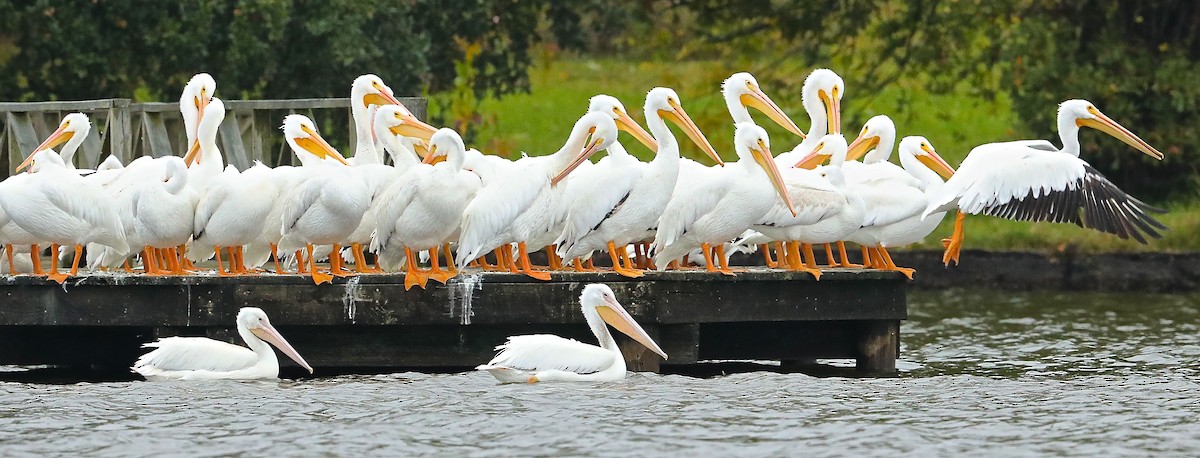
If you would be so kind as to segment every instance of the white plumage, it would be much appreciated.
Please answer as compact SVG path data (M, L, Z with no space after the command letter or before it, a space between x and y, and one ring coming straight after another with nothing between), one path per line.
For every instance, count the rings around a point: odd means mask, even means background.
M955 174L932 196L923 214L927 215L956 208L960 210L960 216L944 257L945 262L956 261L962 241L961 215L982 213L1016 220L1066 222L1146 243L1148 237L1159 237L1164 226L1147 213L1162 211L1128 195L1079 157L1078 131L1085 126L1100 130L1157 159L1162 159L1162 153L1102 113L1086 100L1069 100L1060 105L1057 124L1063 147L1059 149L1044 141L1023 141L985 144L972 149Z
M585 287L580 297L580 304L586 321L598 341L599 347L552 335L529 335L508 337L507 342L495 348L500 352L488 364L477 366L477 370L487 371L503 383L527 383L554 381L610 381L623 379L626 375L626 364L618 346L608 330L606 323L644 345L665 359L667 355L659 347L632 318L617 301L611 288L602 284L591 284Z
M270 345L273 345L311 373L313 369L271 325L265 313L259 308L247 307L240 310L236 320L238 333L250 348L243 347L206 338L194 337L167 337L143 346L154 350L141 356L131 369L151 381L172 380L213 380L218 379L233 380L278 379L278 360Z

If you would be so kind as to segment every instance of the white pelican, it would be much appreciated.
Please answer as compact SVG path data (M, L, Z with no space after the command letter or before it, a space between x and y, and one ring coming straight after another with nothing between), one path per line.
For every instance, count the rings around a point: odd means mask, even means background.
M210 98L210 101L206 103L196 131L196 139L184 157L185 162L189 169L188 187L202 194L209 186L209 182L214 179L224 171L225 165L222 154L216 142L219 127L225 117L226 112L223 102L217 98Z
M679 144L663 119L676 123L694 143L719 164L724 164L714 149L680 104L680 98L673 89L658 87L648 92L644 108L644 114L658 148L654 159L647 165L633 159L630 163L619 155L612 157L614 165L603 173L604 178L583 193L570 210L565 227L560 238L559 254L566 259L578 258L592 251L608 248L614 271L622 275L633 277L642 276L641 272L629 266L625 248L630 242L639 242L652 234L674 191L679 174Z
M659 223L654 242L655 262L660 270L696 248L702 248L708 270L733 275L725 261L724 244L742 233L770 210L775 201L774 194L778 194L792 214L796 213L769 148L769 139L765 131L752 123L745 122L737 125L735 133L735 148L739 158L736 166L725 168L677 191L664 211ZM720 268L711 261L714 256L719 260ZM714 244L716 253L711 252Z
M72 113L65 116L58 127L44 142L34 149L34 152L50 149L63 143L60 155L66 168L75 169L71 159L89 133L91 128L90 120L85 113ZM39 244L46 241L31 234L7 217L4 210L0 207L0 243L6 244L6 250L11 254L15 250L15 246L30 246L34 255L30 257L33 264L33 272L38 275L42 275ZM24 180L11 178L0 183L0 189L8 185L10 179L14 183ZM53 260L59 253L52 253ZM9 191L0 190L1 194Z
M923 219L921 214L928 202L928 197L944 184L941 177L950 178L954 173L953 169L937 154L932 145L924 136L909 136L901 140L898 154L904 170L910 179L876 180L860 185L860 195L867 204L868 213L861 228L847 239L863 246L864 264L879 269L900 271L911 279L914 270L896 266L885 248L903 246L921 241L935 229L944 217L945 212L938 212ZM918 182L917 186L911 185L914 179Z
M562 243L572 208L592 199L590 192L598 183L604 183L614 179L624 179L623 174L638 174L637 169L644 164L629 154L617 140L607 148L607 156L595 164L585 161L563 183L562 197L550 230L529 242L528 246L535 248L540 245L549 245L547 250L552 270L561 268L558 246ZM631 118L622 103L614 97L601 94L592 97L589 102L588 112L604 113L612 117L616 123L618 130L626 131L651 150L656 150L658 146L654 139ZM577 271L582 266L576 265Z
M373 128L374 121L369 112L372 107L396 106L406 122L413 123L428 128L432 135L433 128L420 121L395 98L393 90L385 84L381 78L373 74L366 74L358 76L353 82L351 89L351 107L356 136L355 152L353 158L347 159L349 163L355 166L367 164L384 164L382 152L376 150L376 137L377 133Z
M294 152L305 164L305 168L314 167L307 177L294 189L288 190L282 220L279 249L286 252L306 246L311 278L318 284L331 281L332 276L349 275L342 267L339 244L350 236L358 226L370 202L369 189L356 178L345 159L318 134L314 124L306 116L293 114L286 117L283 126L285 137ZM333 245L329 274L317 271L313 252L313 245Z
M599 346L582 343L578 341L545 334L508 337L507 342L495 348L500 352L488 364L477 366L477 370L488 371L502 383L530 383L556 381L612 381L624 379L627 371L625 361L619 347L607 328L606 323L666 359L666 355L647 333L641 328L615 298L613 291L608 286L601 284L589 284L584 289L580 297L582 312L589 327L597 338Z
M790 151L781 154L775 159L785 167L791 167L801 158L809 154L819 141L827 134L836 134L841 133L841 122L840 101L845 91L845 84L841 77L831 70L825 69L816 69L806 79L802 88L802 103L811 121L811 126L804 140Z
M943 260L948 266L951 260L957 264L963 238L962 222L966 214L983 214L1017 220L1070 223L1146 243L1148 237L1160 238L1159 231L1168 229L1146 212L1163 212L1128 195L1086 162L1079 158L1080 148L1078 134L1081 127L1089 127L1102 131L1159 160L1164 155L1130 131L1100 112L1091 102L1077 99L1063 102L1058 109L1057 126L1063 146L1060 150L1047 141L1020 141L985 144L973 148L953 176L931 197L923 216L956 208L959 212L952 237L947 241Z
M209 253L215 255L217 262L217 274L222 276L243 274L247 272L244 261L244 246L253 241L261 232L261 224L270 211L273 201L279 198L279 191L268 179L266 167L252 167L244 172L239 172L230 164L222 174L213 179L197 204L192 227L194 238L190 255L193 262L207 258ZM225 270L221 256L222 248L229 257L229 269Z
M186 138L186 144L189 149L195 148L198 135L198 127L206 113L206 108L215 95L216 87L215 79L207 73L198 73L191 78L182 91L179 102ZM218 174L222 167L217 167Z
M922 182L900 166L895 165L889 161L896 140L896 129L893 121L887 115L878 115L869 119L864 125L859 135L848 147L847 156L842 168L848 182L855 183L864 183L879 180L901 180L913 187L922 187Z
M832 165L811 170L792 168L783 170L782 176L789 196L796 205L797 213L789 214L788 209L777 203L752 228L771 240L787 242L786 253L781 253L779 258L787 260L789 269L810 272L818 280L821 275L813 260L812 244L832 243L843 240L861 227L866 210L858 188L847 183L840 166L845 157L847 146L844 136L838 134L827 134L820 139L810 154L829 154L833 156ZM802 265L799 247L803 247L805 258Z
M422 165L411 168L396 184L386 191L379 203L379 225L371 247L377 249L383 265L390 268L397 265L402 255L406 264L405 290L418 285L424 288L429 278L443 283L455 274L455 268L452 263L448 272L439 268L438 249L453 234L462 218L462 213L481 186L479 176L462 169L465 158L465 147L459 135L451 129L444 128L437 131L430 140L429 152ZM414 252L430 250L431 271L427 273L418 271ZM450 260L450 253L445 253L446 260Z
M161 178L133 188L121 204L123 223L126 227L127 242L134 247L144 246L143 263L146 273L155 274L169 273L184 274L175 248L188 242L193 233L193 220L199 199L198 192L186 186L188 171L183 159L175 156L165 156L165 170ZM156 249L166 250L166 261L170 266L157 266Z
M59 245L74 246L75 252L70 275L76 275L83 245L94 242L111 247L123 254L130 250L124 239L124 230L116 211L111 202L98 187L88 182L75 171L67 169L60 156L51 150L40 150L30 155L17 169L29 168L30 173L21 174L7 180L9 184L0 195L0 204L8 218L37 239L52 243L52 256L57 256ZM69 275L58 273L56 260L47 278L62 283ZM35 257L41 253L31 250Z
M357 227L346 240L341 241L340 245L349 247L349 254L355 265L355 270L360 273L372 272L366 265L363 247L370 244L372 232L379 226L377 201L381 198L385 191L404 175L418 161L415 153L398 138L402 132L426 142L436 130L427 124L416 120L408 110L399 105L386 105L376 109L373 122L373 137L379 139L384 148L389 150L394 160L394 166L383 165L382 160L376 162L350 161L354 166L351 170L357 180L363 183L367 188L370 202ZM372 149L369 153L360 152L355 154L380 154ZM364 147L360 141L359 148Z
M253 307L243 307L236 317L238 333L249 348L201 337L168 337L142 346L156 349L141 356L131 369L151 381L184 380L242 380L277 379L279 370L278 359L271 347L273 345L311 374L313 369L270 323L266 315L261 309Z
M530 157L518 164L512 174L490 182L481 190L464 211L456 260L456 265L465 265L497 247L502 252L514 241L518 243L519 259L523 273L532 277L544 280L550 279L548 272L534 271L528 259L526 243L532 236L541 234L551 228L551 221L560 192L554 186L581 163L594 153L606 148L617 138L617 126L610 115L602 113L587 113L576 122L569 137L560 150L548 156ZM502 254L501 258L513 259Z

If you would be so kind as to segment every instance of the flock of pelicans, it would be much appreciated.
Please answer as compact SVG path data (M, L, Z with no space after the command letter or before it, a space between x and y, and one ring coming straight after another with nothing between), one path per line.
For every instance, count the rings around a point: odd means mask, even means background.
M805 133L767 96L752 75L738 72L724 81L721 89L735 129L736 164L725 164L670 88L652 88L642 106L647 129L637 125L617 98L597 94L558 152L511 161L466 148L458 133L421 122L397 100L379 77L367 74L355 79L350 93L357 140L354 156L345 158L320 136L313 121L303 115L287 115L281 130L302 166L269 167L260 163L243 171L225 165L215 137L225 113L212 76L199 73L188 82L179 101L190 149L184 157L139 158L124 166L112 156L94 170L75 169L70 159L91 128L86 114L73 113L16 169L21 172L0 183L0 237L10 275L27 270L59 282L77 274L85 245L87 269L129 269L136 258L147 275L180 275L197 270L192 263L216 257L218 275L257 275L272 260L276 274L292 268L321 284L334 277L405 269L405 288L447 281L465 264L548 279L550 270L596 270L590 259L596 251L607 251L614 272L629 277L643 276L643 270L684 268L693 260L708 270L732 275L727 258L734 250L761 251L769 267L821 274L812 246L823 243L827 265L913 272L895 265L886 248L916 243L930 234L950 209L959 211L952 236L945 240L944 262L958 261L966 214L984 214L1019 220L1065 222L1144 242L1166 228L1147 213L1161 211L1127 195L1080 158L1079 128L1092 126L1159 160L1164 155L1084 100L1070 100L1060 104L1057 124L1063 148L1042 140L995 143L975 147L955 171L923 136L903 137L896 148L896 127L886 115L870 119L851 143L842 135L840 101L846 90L843 80L831 70L818 69L805 79L801 102L812 123ZM603 348L549 336L513 336L486 368L503 380L548 380L625 370L604 322L662 353L621 307L607 287L592 284L581 297L585 313ZM266 340L308 367L257 309L242 310L238 329L254 351L190 338L162 339L134 368L149 377L197 369L219 374L275 374L278 367ZM803 140L789 151L774 155L767 133L753 122L751 107ZM669 120L716 163L709 166L683 158ZM622 130L656 153L647 164L630 155L617 139ZM845 241L861 244L862 264L850 263ZM536 268L527 255L545 247L550 265ZM51 246L51 268L42 268L40 247ZM72 255L70 273L58 272L58 263ZM608 155L594 164L588 159L602 150ZM894 147L901 166L888 162ZM327 258L328 269L320 269L315 261Z

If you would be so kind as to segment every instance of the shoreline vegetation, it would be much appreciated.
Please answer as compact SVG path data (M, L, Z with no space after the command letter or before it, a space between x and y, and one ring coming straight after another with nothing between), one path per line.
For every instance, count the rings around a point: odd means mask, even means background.
M645 93L655 86L668 86L680 93L682 103L722 157L731 160L733 125L720 97L720 82L734 72L755 69L713 61L671 62L629 61L617 59L541 55L530 69L531 92L480 101L481 120L470 127L476 130L475 144L486 152L512 158L524 152L536 156L559 148L566 119L586 111L588 98L601 93L618 97L637 121L643 121L641 106ZM929 138L939 153L955 166L978 144L1036 137L1022 130L1010 100L1003 96L992 99L961 94L951 95L925 93L917 82L899 81L878 94L859 94L850 86L843 100L843 132L851 141L867 118L881 113L894 117L899 135L923 135ZM1172 253L1200 251L1200 197L1192 195L1173 201L1145 200L1168 211L1156 217L1171 229L1146 245L1067 224L1019 222L984 216L967 217L965 250L1104 253L1157 252ZM797 92L797 88L771 87L764 83L764 90L805 130L809 124L799 99L782 96ZM756 113L752 114L770 132L775 154L789 150L801 140ZM954 218L948 215L936 231L921 244L913 245L910 250L940 249L940 238L950 235ZM623 135L621 141L633 155L648 161L652 152ZM711 162L695 146L683 141L682 154L705 163ZM1045 108L1046 123L1053 122L1055 106ZM1046 138L1057 144L1058 138ZM1102 138L1084 140L1111 141Z

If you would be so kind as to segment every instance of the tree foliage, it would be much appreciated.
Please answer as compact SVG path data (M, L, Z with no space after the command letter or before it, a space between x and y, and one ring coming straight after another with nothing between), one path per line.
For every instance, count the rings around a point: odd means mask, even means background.
M131 96L135 93L154 100L171 100L189 76L202 70L213 74L226 98L285 98L345 96L355 75L370 72L379 74L400 94L418 94L424 85L437 92L454 86L455 62L462 60L462 52L454 37L482 45L474 63L480 76L472 89L479 93L497 95L527 88L526 68L530 63L529 48L539 40L539 20L572 19L563 8L548 8L549 1L477 0L193 0L174 2L146 0L95 0L87 3L67 0L18 1L0 0L0 100L82 99Z

